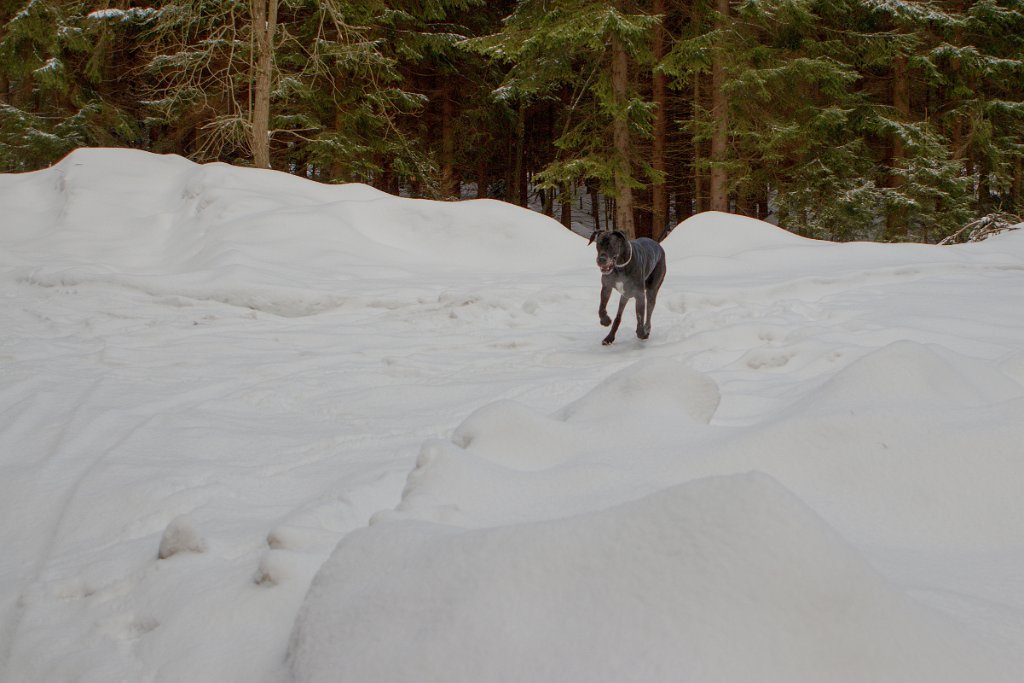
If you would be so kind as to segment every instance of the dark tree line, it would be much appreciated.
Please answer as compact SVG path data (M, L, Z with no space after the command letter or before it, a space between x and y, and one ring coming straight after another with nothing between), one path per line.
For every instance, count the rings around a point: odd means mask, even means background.
M523 205L533 201L567 225L584 214L588 222L661 238L669 226L698 211L717 210L771 218L796 233L833 239L941 240L970 222L999 212L1022 213L1022 160L1024 148L1024 0L646 0L535 0L484 2L477 0L173 0L151 3L122 0L0 0L0 170L21 171L43 168L78 146L119 146L284 170L325 182L367 182L389 192L436 198L488 196Z

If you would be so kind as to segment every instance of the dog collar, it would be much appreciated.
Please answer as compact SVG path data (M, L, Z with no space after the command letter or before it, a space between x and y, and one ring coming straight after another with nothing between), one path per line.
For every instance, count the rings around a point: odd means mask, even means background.
M627 245L629 249L629 255L627 259L624 263L620 264L616 263L616 268L623 268L631 262L633 249L631 244L627 240Z

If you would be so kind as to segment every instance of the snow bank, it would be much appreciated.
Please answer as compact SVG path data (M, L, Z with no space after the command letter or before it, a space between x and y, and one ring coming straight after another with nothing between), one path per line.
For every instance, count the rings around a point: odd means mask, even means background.
M298 681L356 680L541 681L914 681L1013 680L1023 660L917 601L869 568L871 561L845 538L863 547L900 547L909 552L1024 552L1024 508L1021 500L1024 387L983 363L904 340L867 354L753 427L715 425L720 390L710 378L672 360L643 360L612 375L585 395L547 417L511 401L496 402L472 414L448 440L427 441L395 511L376 515L372 527L344 541L318 574L298 620L291 647L293 673Z
M643 360L613 375L579 399L547 417L510 400L488 405L466 418L449 439L425 442L396 511L378 514L376 520L414 519L469 526L508 524L592 511L698 477L760 470L771 474L806 500L845 535L876 544L990 549L1020 544L1024 536L1024 503L1019 495L1024 473L1019 444L1024 443L1024 387L1003 373L977 361L904 340L865 355L751 426L708 425L719 402L719 388L708 377L672 360ZM977 453L976 443L987 443L984 453Z
M295 680L308 683L342 680L408 681L441 680L451 683L489 681L675 681L791 683L797 681L924 683L1017 680L1000 658L959 628L912 601L884 580L809 510L774 481L760 474L698 480L607 511L554 521L473 531L420 523L387 524L352 534L320 570L301 613L290 649Z
M1024 252L1024 237L1019 233L1004 233L991 240L952 248L912 243L888 244L863 242L835 243L804 238L753 218L715 212L703 212L685 220L671 232L664 242L671 273L684 269L689 275L715 277L719 287L732 289L765 288L764 293L778 297L789 294L796 288L807 291L807 298L820 297L822 292L834 290L836 285L886 284L947 274L1018 268ZM791 274L782 284L778 280L783 273Z
M996 407L1002 402L1024 397L1024 387L991 365L969 357L951 353L941 347L906 341L898 341L871 352L835 373L822 386L815 389L799 408L802 412L854 410L881 413L909 410L915 412L954 412L958 409Z
M522 404L506 400L485 406L467 417L455 430L450 440L431 440L424 443L396 510L379 514L375 520L410 518L474 526L512 523L567 515L606 507L614 501L629 499L664 486L638 479L629 473L662 471L666 445L693 440L704 431L719 402L718 388L711 379L677 362L665 359L653 359L637 362L608 377L582 397L550 415L543 415Z
M669 235L664 242L666 249L687 257L726 257L745 252L779 248L790 248L820 244L754 218L721 212L709 211L692 216L680 223Z
M406 279L413 285L418 275L444 269L453 277L485 270L495 274L520 272L525 265L559 271L584 259L583 242L543 215L491 200L444 203L393 197L364 185L326 186L282 173L217 164L197 165L180 158L119 149L80 149L49 170L3 178L0 191L15 196L14 235L22 238L10 244L3 265L24 265L22 280L43 286L72 286L82 283L102 283L138 289L151 294L171 294L222 302L286 316L314 314L342 306L363 294L366 281ZM50 255L45 264L34 263L33 255L43 250Z

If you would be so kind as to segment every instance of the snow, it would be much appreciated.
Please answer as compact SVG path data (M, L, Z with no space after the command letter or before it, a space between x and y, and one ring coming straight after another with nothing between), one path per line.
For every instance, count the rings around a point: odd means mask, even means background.
M90 20L99 21L119 21L123 22L134 21L143 21L155 17L159 11L153 8L140 8L136 7L125 10L113 8L100 9L89 13L86 18Z
M187 515L181 515L172 520L165 530L161 539L158 551L158 559L165 559L182 552L188 552L201 553L206 551L206 544L204 540L191 523Z
M812 511L766 474L748 474L696 480L617 507L570 518L468 531L438 525L389 524L354 533L342 543L315 580L297 625L293 654L297 680L592 681L916 681L1013 680L986 646L970 633L936 616L879 576Z
M586 241L539 214L487 200L450 203L394 198L362 185L324 186L283 174L121 150L78 150L50 170L0 177L0 539L0 681L39 681L602 681L801 682L1019 681L1024 664L1024 318L1024 230L952 247L816 243L748 218L706 212L683 223L664 241L670 268L647 342L625 335L608 348L597 320L598 273Z

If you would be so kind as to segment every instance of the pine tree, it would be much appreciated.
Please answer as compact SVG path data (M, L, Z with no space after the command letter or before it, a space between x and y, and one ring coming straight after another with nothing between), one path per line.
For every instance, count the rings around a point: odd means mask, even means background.
M290 139L277 150L292 169L328 182L372 182L386 176L432 177L435 167L428 153L414 142L414 135L401 119L406 113L422 111L428 99L415 91L403 78L396 55L387 42L391 33L401 30L407 15L380 2L342 2L315 0L299 0L286 5L280 45L277 50L279 80L275 92L275 119L278 127L291 129ZM397 192L398 188L388 183L381 188Z
M941 129L950 141L954 158L962 164L963 172L972 179L974 204L973 213L980 216L997 209L1021 211L1021 158L1024 151L1024 29L1024 4L1018 0L1003 1L985 0L979 1L953 0L942 4L954 20L930 36L929 63L933 70L932 83L933 95L938 104L936 114Z
M763 0L738 4L734 20L694 23L690 35L678 41L663 67L678 78L677 83L712 72L719 54L727 65L714 92L728 99L728 158L722 159L720 137L717 157L703 167L729 172L728 190L739 206L764 202L769 187L780 225L807 235L836 239L875 238L877 218L889 217L889 238L937 238L965 217L966 185L942 135L918 106L930 70L922 56L922 31L926 27L947 23L950 17L928 3L907 3L872 0ZM722 117L699 105L692 129L698 141L721 136Z
M879 209L881 195L874 181L874 168L859 120L867 104L856 86L860 76L856 68L845 60L840 42L835 39L837 28L824 23L815 2L777 2L741 7L737 19L743 30L737 32L736 53L743 55L726 88L734 102L735 191L738 196L757 196L766 185L774 192L779 224L802 234L839 239L852 237L855 229L870 223Z
M30 170L52 163L78 146L135 146L144 144L140 98L133 83L118 82L118 69L129 68L135 62L134 38L152 17L151 9L119 10L100 9L100 3L29 0L23 3L7 2L0 6L0 145L0 168L7 170Z
M414 0L402 0L388 3L393 12L393 19L374 36L380 38L382 51L392 59L405 87L422 100L423 109L402 117L400 124L410 137L411 149L423 151L423 155L414 169L396 159L387 161L387 174L397 191L397 183L402 182L413 186L417 194L448 199L461 197L462 179L467 172L470 149L466 137L457 133L471 119L486 120L485 112L478 109L480 82L487 80L486 67L480 57L461 49L461 44L497 19L497 8L486 8L481 0L436 0L427 4Z
M276 166L327 180L367 180L380 170L379 157L413 148L394 122L399 112L420 108L424 99L404 89L394 59L385 54L378 34L402 17L381 3L334 0L293 0L279 4L274 0L178 0L161 6L147 42L150 56L145 73L150 85L151 124L160 130L158 148L166 145L198 160L218 159Z
M711 207L776 219L781 226L813 237L936 241L989 212L1024 210L1024 0L689 0L682 2L607 0L395 0L170 0L153 8L110 9L96 0L0 0L0 166L5 170L39 169L77 146L112 144L278 168L325 181L362 181L419 196L459 198L466 180L476 180L476 196L497 196L525 205L532 186L544 211L571 225L575 199L585 193L595 222L613 215L616 227L659 236L672 202L677 219Z
M575 188L592 179L599 183L602 191L616 199L616 227L634 235L632 193L652 177L649 164L635 156L634 140L650 136L654 107L635 92L636 65L650 62L649 49L652 31L659 19L640 12L629 3L574 0L547 2L524 0L506 20L502 33L470 42L471 47L510 65L508 76L494 94L499 101L526 103L540 101L561 102L563 89L568 91L557 125L556 158L534 177L542 189Z

